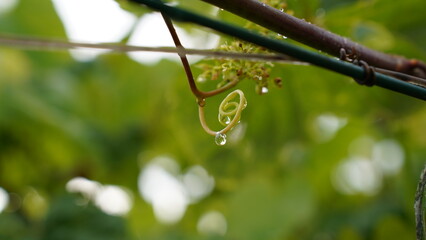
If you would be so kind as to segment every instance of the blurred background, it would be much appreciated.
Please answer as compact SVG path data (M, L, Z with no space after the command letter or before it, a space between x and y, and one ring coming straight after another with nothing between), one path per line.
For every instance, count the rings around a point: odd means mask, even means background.
M375 87L361 87L348 78L314 67L276 64L271 73L283 79L283 88L271 87L266 95L256 95L253 81L242 81L238 86L246 95L249 104L242 114L241 124L229 135L226 146L216 146L213 137L206 134L199 125L197 105L188 87L183 69L174 55L132 53L128 54L82 49L69 51L31 50L20 47L0 46L0 239L48 240L53 239L308 239L324 240L339 239L415 239L413 203L416 185L426 158L426 133L423 126L426 121L426 107L423 101ZM159 15L119 1L105 0L0 0L0 36L18 36L97 43L108 42L147 46L172 46L171 39ZM288 8L297 16L380 51L426 60L426 2L422 0L391 1L387 0L287 0ZM187 48L211 48L217 46L220 37L209 31L189 24L178 24L180 37ZM243 25L243 20L196 0L183 0L175 3L199 13ZM217 108L224 95L208 99L206 107L207 120L213 129L218 129ZM201 89L213 89L218 82L210 81L200 84ZM200 74L200 69L193 67L194 74ZM201 58L191 58L194 64Z

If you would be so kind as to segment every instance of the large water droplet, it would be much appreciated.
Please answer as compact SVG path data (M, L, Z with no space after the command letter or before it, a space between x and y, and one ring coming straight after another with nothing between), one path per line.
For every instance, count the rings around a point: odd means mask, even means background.
M215 137L215 142L218 146L222 146L225 145L227 140L226 139L226 134L225 134L218 132Z

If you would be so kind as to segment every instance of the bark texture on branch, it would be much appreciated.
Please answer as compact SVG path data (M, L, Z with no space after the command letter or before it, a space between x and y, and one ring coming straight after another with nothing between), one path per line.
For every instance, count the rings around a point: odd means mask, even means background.
M390 55L377 51L371 49L312 24L300 19L280 11L256 0L201 0L216 6L228 11L278 33L316 49L320 50L336 57L340 57L340 50L343 48L350 55L356 55L357 58L366 62L372 66L400 72L424 78L426 75L426 64L418 60L413 59L409 59L399 56Z
M415 196L415 202L414 207L415 211L416 233L417 240L424 240L425 236L424 215L424 200L423 202L426 182L426 165L421 173Z

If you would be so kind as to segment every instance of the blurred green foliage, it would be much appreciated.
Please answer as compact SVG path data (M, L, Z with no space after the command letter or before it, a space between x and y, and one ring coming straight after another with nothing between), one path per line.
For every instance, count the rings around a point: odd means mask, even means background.
M237 86L247 94L248 106L242 116L242 123L245 128L243 137L222 147L216 146L212 137L204 133L199 123L196 102L187 85L183 69L179 63L164 60L152 66L138 64L124 54L105 54L89 62L77 62L66 52L37 51L0 47L0 186L10 193L10 202L5 211L0 213L0 239L290 239L375 239L414 239L413 197L419 175L426 156L426 135L422 125L426 122L426 107L422 101L376 87L370 88L357 86L351 79L314 67L276 64L271 74L283 78L283 89L271 88L268 94L260 96L253 91L253 82L243 81ZM288 6L295 15L378 50L426 60L426 16L423 11L426 7L425 0L390 1L288 0ZM172 156L183 169L196 164L204 167L216 180L214 191L206 198L189 206L182 220L173 225L163 225L156 220L151 206L138 194L137 179L141 168L158 154ZM340 164L354 153L354 141L366 136L376 142L389 138L399 143L404 151L404 164L397 174L382 177L380 188L373 194L344 194L336 185L333 175ZM0 33L66 39L65 31L49 0L23 0L11 11L0 15ZM132 191L134 198L133 209L124 217L108 216L93 205L81 206L75 204L79 197L67 195L65 184L77 175L104 183L124 186ZM212 210L221 211L227 220L227 232L223 237L202 235L197 232L197 221L203 213ZM318 117L329 114L346 121L337 132L327 135L318 123ZM207 121L214 127L221 96L206 100ZM211 8L197 0L178 2L199 13L211 14ZM356 154L370 158L373 146L365 145L356 149ZM45 200L44 204L24 200L35 190ZM222 12L223 20L241 22L232 15ZM206 83L201 88L211 87L216 84ZM122 3L125 9L134 8Z

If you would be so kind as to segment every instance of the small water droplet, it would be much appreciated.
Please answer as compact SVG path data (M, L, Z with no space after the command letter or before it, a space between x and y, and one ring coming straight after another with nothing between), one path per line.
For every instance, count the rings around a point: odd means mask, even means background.
M279 10L282 12L284 12L284 9L282 8Z
M198 76L197 79L198 82L205 82L206 80L207 79L203 76Z
M170 2L163 3L165 4L165 5L174 7L177 6L178 6L178 2L174 1Z
M262 87L261 89L261 93L264 94L268 93L269 91L270 90L266 87Z
M247 101L245 101L243 107L243 109L247 107Z
M226 139L226 134L225 134L218 132L215 137L215 142L218 146L222 146L226 144L227 140Z
M280 39L280 37L284 39L288 39L286 38L288 37L281 34L278 33L277 35Z
M226 122L224 123L228 125L229 123L230 125L231 119L228 115L227 117L226 115L225 120L224 122Z

